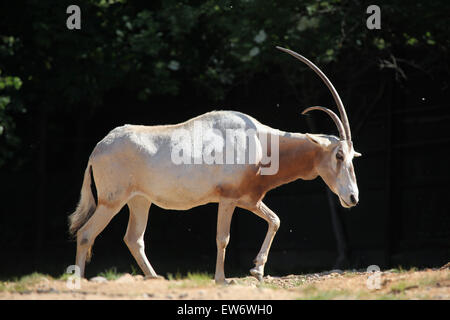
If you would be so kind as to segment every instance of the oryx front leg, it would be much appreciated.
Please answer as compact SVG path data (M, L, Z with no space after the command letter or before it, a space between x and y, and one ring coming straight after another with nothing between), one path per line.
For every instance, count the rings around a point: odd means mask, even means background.
M129 208L129 220L127 229L124 240L134 258L146 277L151 278L157 278L158 276L149 262L145 254L144 235L146 228L151 202L142 196L134 196L127 204Z
M226 283L225 278L224 270L224 266L226 247L228 245L230 237L230 226L233 213L235 208L235 204L231 202L219 202L218 214L217 223L217 233L216 237L217 249L217 255L215 276L215 280L216 284L222 284Z
M257 215L264 219L268 222L268 230L265 239L259 252L257 256L254 261L255 267L250 270L250 273L254 276L260 281L261 281L264 274L264 267L267 260L269 251L274 237L280 225L280 220L276 214L271 210L264 204L264 203L260 202L256 205L256 209L250 210Z

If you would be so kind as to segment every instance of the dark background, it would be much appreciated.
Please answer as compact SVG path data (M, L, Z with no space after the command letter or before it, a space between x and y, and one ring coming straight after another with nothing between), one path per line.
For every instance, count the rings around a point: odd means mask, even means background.
M381 30L368 30L366 24L367 1L77 1L81 9L81 30L66 29L68 1L1 1L0 8L0 233L0 277L6 278L36 271L60 276L75 259L75 243L70 241L67 230L67 217L75 209L87 160L93 147L114 127L127 123L148 125L177 123L211 110L230 109L247 113L267 125L286 131L338 134L333 122L325 114L314 112L306 118L299 113L308 106L321 105L336 109L330 93L314 72L288 55L275 49L276 45L288 47L310 58L327 74L340 94L349 116L355 149L364 155L354 161L360 192L360 204L351 210L341 208L334 194L330 197L322 180L292 182L268 193L264 201L281 218L281 226L274 240L266 268L267 274L278 275L334 269L364 269L373 264L386 268L399 267L439 267L450 259L449 164L450 133L449 80L449 1L418 2L402 1L377 2L381 9ZM145 239L147 256L158 274L194 271L214 272L216 257L215 237L217 204L210 204L187 211L167 211L152 205ZM237 208L233 218L225 268L228 277L247 274L265 236L267 223L250 212ZM123 241L129 213L126 206L96 239L92 263L87 266L87 277L114 266L122 273L139 269Z

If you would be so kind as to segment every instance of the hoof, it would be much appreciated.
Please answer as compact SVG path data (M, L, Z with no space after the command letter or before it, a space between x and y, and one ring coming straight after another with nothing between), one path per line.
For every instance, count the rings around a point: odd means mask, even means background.
M228 284L226 280L224 279L215 279L215 284L218 285L226 285Z
M250 270L251 275L255 277L259 282L262 282L263 276L263 275L258 269L254 268Z
M235 281L233 280L229 281L225 279L216 279L215 282L216 285L220 285L227 286L235 283Z

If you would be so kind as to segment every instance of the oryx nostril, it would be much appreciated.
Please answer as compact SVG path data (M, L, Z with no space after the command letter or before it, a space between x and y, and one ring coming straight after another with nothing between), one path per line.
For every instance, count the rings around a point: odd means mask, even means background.
M356 204L357 202L357 201L353 194L351 195L350 196L350 200L352 204Z

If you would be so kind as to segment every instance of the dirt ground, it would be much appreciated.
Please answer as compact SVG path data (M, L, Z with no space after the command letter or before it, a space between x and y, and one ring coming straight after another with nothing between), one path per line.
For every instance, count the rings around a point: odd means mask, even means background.
M66 278L54 279L47 276L36 274L24 277L15 281L0 282L0 299L44 299L48 300L67 299L73 300L88 299L102 300L107 299L165 299L219 299L234 300L249 299L253 300L264 299L404 299L427 299L450 300L450 269L448 264L440 269L412 270L392 270L376 273L349 271L324 272L319 274L291 275L280 277L265 276L261 283L253 277L235 278L228 279L231 283L227 285L215 285L210 276L194 274L183 279L144 279L141 275L133 276L129 274L117 275L116 279L111 280L101 277L97 277L90 280L81 279L79 289L70 289Z

